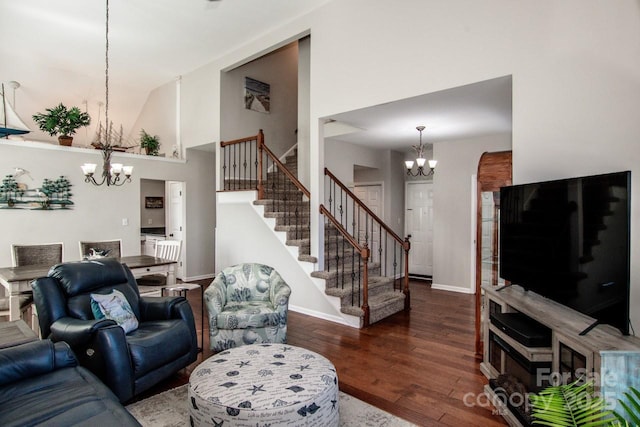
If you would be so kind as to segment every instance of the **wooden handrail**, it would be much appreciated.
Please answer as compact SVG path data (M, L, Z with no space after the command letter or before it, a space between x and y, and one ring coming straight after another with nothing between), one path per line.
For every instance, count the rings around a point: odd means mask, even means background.
M271 151L266 145L262 144L261 146L262 148L278 167L293 183L299 190L303 192L304 195L310 198L310 193L309 191L282 163Z
M219 146L224 147L230 145L238 144L240 143L253 141L259 139L261 134L262 134L262 130L260 130L260 132L256 135L251 136L234 140L228 141L221 141Z
M357 196L352 192L332 173L325 166L324 171L325 175L329 176L332 180L352 198L357 204L379 224L381 225L384 230L388 233L399 243L406 249L407 249L406 245L407 241L401 238L392 230L374 213L367 206L363 204Z
M335 218L326 208L322 203L319 208L321 213L327 217L331 222L340 232L347 241L363 256L366 254L367 259L369 254L369 249L362 246L358 243L355 239Z

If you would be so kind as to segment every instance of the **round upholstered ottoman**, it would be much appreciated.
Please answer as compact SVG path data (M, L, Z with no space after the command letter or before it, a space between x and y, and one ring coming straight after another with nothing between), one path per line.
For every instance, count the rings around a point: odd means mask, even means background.
M255 344L224 351L212 356L197 367L189 379L189 405L191 425L200 426L244 426L251 427L269 425L274 426L339 426L338 378L334 367L329 360L314 352L287 344Z

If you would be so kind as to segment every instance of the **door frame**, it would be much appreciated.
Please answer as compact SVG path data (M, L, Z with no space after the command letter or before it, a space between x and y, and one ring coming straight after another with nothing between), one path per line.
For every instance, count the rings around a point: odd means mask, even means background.
M165 210L166 238L170 239L169 235L170 231L169 227L172 223L171 212L171 193L170 188L172 183L177 183L181 185L181 208L180 206L182 220L180 225L182 234L181 254L179 264L176 268L176 277L184 281L187 276L186 262L187 258L186 217L186 198L187 196L186 181L165 180L165 204L166 208Z

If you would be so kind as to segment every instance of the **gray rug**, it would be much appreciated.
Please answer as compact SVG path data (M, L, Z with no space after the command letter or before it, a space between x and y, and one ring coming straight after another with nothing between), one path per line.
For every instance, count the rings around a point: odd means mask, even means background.
M189 425L187 390L188 386L184 385L129 405L125 407L144 427L180 427ZM340 426L345 427L409 427L414 425L340 391Z

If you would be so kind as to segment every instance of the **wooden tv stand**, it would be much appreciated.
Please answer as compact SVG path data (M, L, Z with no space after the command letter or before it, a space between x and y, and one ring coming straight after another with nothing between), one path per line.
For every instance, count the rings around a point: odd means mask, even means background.
M592 318L530 291L526 291L517 284L503 288L495 288L491 286L483 286L484 296L482 322L483 358L480 367L482 373L490 380L497 378L501 374L509 374L504 370L511 360L509 355L496 350L496 337L517 352L519 357L533 364L551 363L549 374L568 382L576 378L576 372L595 376L599 375L601 362L600 352L610 350L640 351L640 338L632 336L623 336L618 329L607 325L597 325L585 335L579 335L596 321ZM490 322L491 312L513 313L519 312L551 329L552 341L551 347L528 347L518 342ZM509 424L513 426L523 425L509 408L497 399L491 387L487 384L485 391L493 401L497 401L497 408ZM494 344L490 344L490 336L493 336Z

